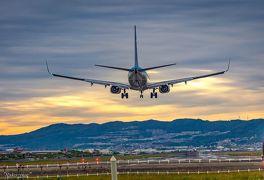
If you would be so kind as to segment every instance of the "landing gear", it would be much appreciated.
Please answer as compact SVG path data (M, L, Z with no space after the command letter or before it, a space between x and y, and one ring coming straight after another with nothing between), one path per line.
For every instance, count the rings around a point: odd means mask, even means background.
M128 93L122 93L121 96L122 100L125 96L126 99L128 99Z
M143 98L143 91L141 91L140 98Z
M121 98L124 99L124 96L127 100L128 98L128 93L126 93L125 88L123 93L121 93Z
M156 99L157 97L157 92L151 92L150 95L151 98L155 97Z
M153 97L157 98L157 92L155 92L155 88L154 87L153 92L150 93L150 97L153 98Z

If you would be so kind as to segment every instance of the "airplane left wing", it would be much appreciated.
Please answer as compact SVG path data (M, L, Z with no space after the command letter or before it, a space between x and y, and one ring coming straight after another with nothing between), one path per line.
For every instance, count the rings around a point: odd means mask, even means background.
M49 74L52 74L51 75L56 77L65 78L69 79L82 81L87 82L92 84L90 85L97 84L107 86L116 86L123 89L129 89L130 87L129 85L122 83L107 81L101 80L89 79L76 77L68 76L57 74L52 73L50 72L47 61L46 62L47 70Z
M187 83L187 82L192 80L204 78L212 76L220 75L223 74L229 70L230 64L230 59L229 62L227 69L224 71L222 71L214 73L198 76L191 77L179 79L164 81L153 83L151 83L147 85L147 89L151 89L160 87L162 85L172 85L184 82Z

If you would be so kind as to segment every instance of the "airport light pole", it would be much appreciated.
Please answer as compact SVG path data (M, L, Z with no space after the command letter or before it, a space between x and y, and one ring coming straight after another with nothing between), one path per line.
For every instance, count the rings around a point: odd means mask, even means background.
M113 155L110 160L111 168L111 174L112 180L117 180L117 166L116 159Z
M262 154L262 160L264 160L264 141L263 141Z

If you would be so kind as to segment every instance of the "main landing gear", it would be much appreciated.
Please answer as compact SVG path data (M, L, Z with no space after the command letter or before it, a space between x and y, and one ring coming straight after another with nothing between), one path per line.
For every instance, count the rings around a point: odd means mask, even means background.
M156 93L154 88L153 90L154 91L150 93L150 98L154 98L153 97L157 98L157 91Z
M121 93L121 98L124 99L124 96L127 100L128 98L128 92L127 94L125 88L123 93Z

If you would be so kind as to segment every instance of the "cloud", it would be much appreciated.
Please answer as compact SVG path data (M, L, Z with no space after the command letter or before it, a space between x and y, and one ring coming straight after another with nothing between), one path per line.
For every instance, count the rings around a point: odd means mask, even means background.
M262 70L264 66L264 56L263 23L264 13L262 9L264 3L260 1L215 1L203 0L198 2L194 0L186 1L131 1L125 1L115 0L110 2L106 1L39 1L29 0L23 1L14 0L0 2L0 103L0 119L3 124L4 129L0 134L14 134L26 131L56 122L102 122L114 120L140 120L154 118L158 119L169 120L180 117L201 117L212 120L233 118L246 113L251 117L263 117L263 105L264 74ZM97 63L129 67L133 65L133 24L138 26L138 40L140 65L146 67L165 63L178 62L174 68L161 69L150 73L151 82L163 80L179 78L207 73L225 69L229 57L232 61L230 71L223 76L190 82L188 86L181 84L175 86L170 94L163 95L157 100L149 99L146 92L144 101L138 98L139 92L130 92L130 99L125 101L116 96L109 93L109 89L97 86L92 88L86 83L49 77L43 60L48 59L52 70L58 73L82 77L124 82L127 83L127 74L123 72L112 71L93 67Z

